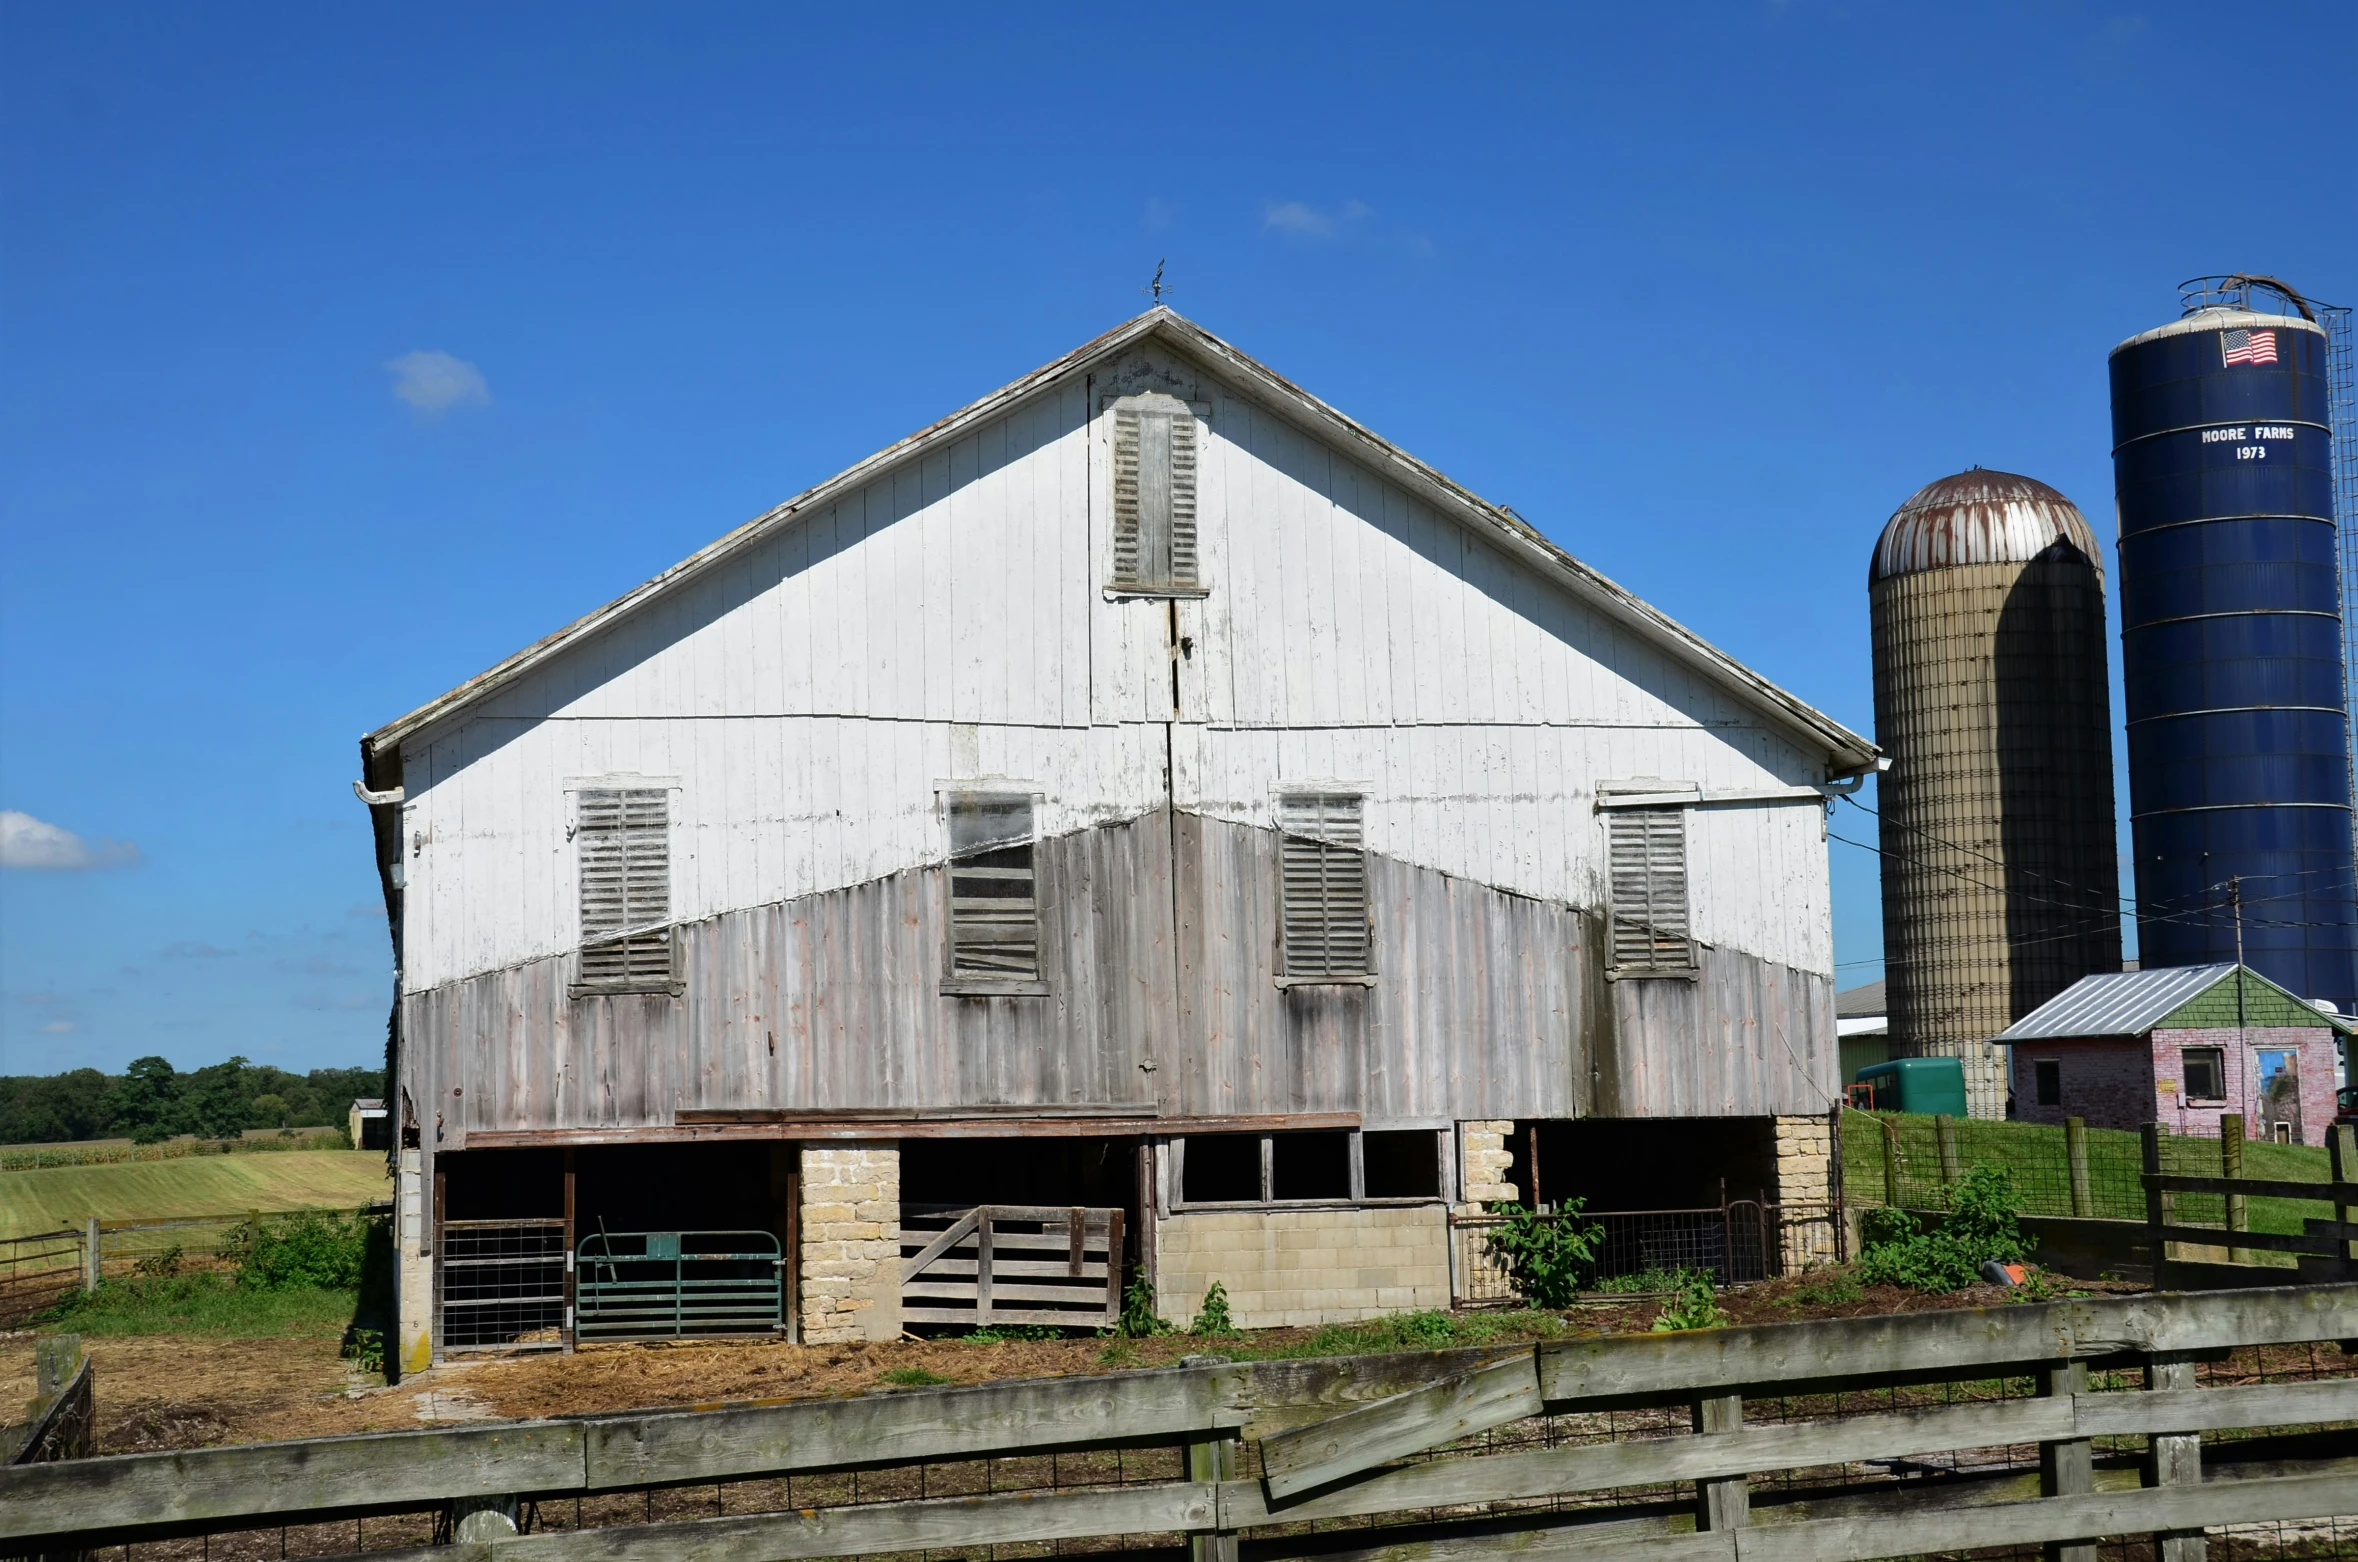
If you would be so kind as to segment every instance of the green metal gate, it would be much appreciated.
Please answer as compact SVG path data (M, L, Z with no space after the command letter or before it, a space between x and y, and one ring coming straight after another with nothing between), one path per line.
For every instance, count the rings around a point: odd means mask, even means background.
M582 1238L577 1248L576 1338L649 1338L776 1333L783 1323L784 1259L777 1236L763 1231L690 1231L682 1232L598 1233Z

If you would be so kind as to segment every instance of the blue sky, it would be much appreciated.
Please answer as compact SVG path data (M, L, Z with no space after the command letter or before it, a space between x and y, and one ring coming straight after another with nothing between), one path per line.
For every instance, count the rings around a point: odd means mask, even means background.
M2174 312L2179 279L2229 268L2276 272L2324 299L2358 302L2348 101L2358 7L2271 7L1750 3L1494 10L1353 7L1023 8L54 6L0 8L0 515L0 796L18 856L80 866L0 869L0 1073L241 1054L295 1068L378 1057L391 972L354 777L357 737L648 576L761 509L1133 314L1161 257L1179 309L1547 532L1567 548L1857 729L1872 727L1864 567L1879 525L1921 483L1977 463L2058 485L2111 536L2105 352ZM1872 857L1834 845L1842 981L1871 978L1881 939ZM1871 842L1873 821L1845 808L1835 828Z

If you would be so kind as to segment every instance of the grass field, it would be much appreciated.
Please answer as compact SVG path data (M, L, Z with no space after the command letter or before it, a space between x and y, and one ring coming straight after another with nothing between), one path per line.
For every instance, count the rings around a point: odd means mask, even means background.
M1932 1118L1910 1114L1846 1112L1843 1135L1845 1197L1852 1204L1874 1204L1886 1200L1885 1139L1890 1137L1901 1182L1897 1201L1917 1209L1945 1206ZM1959 1121L1953 1126L1959 1168L1987 1161L2006 1169L2022 1197L2022 1213L2054 1216L2072 1214L2064 1129L2017 1122ZM2101 1219L2144 1220L2141 1135L2126 1131L2090 1128L2087 1133L2090 1212ZM2253 1179L2324 1182L2329 1178L2329 1152L2318 1147L2252 1142L2244 1146L2242 1174ZM2249 1230L2298 1234L2309 1217L2329 1214L2329 1206L2312 1201L2254 1198L2249 1201ZM2221 1175L2219 1140L2164 1135L2163 1170L2185 1175ZM2223 1221L2224 1211L2218 1195L2177 1195L2175 1218L2194 1225Z
M382 1151L290 1151L151 1162L0 1172L0 1238L77 1227L92 1214L104 1221L173 1218L306 1208L350 1208L391 1194Z

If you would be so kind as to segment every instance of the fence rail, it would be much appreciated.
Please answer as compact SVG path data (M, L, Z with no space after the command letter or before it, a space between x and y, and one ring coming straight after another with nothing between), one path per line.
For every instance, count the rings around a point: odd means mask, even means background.
M2134 1297L1565 1341L1512 1350L1232 1364L867 1395L850 1399L513 1423L0 1468L0 1549L21 1553L243 1531L312 1536L371 1515L435 1514L426 1530L369 1520L422 1548L436 1534L475 1544L475 1559L812 1558L1066 1542L1137 1547L1194 1538L1200 1555L1231 1556L1244 1538L1260 1557L1604 1557L1821 1562L2153 1532L2174 1538L2168 1556L2199 1557L2202 1526L2358 1515L2358 1461L2337 1425L2358 1422L2358 1363L2328 1342L2358 1340L2358 1285ZM2202 1362L2243 1351L2235 1376Z

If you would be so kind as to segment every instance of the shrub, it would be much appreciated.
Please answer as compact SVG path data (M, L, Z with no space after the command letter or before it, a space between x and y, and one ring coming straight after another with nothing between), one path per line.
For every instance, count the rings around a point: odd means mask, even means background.
M180 1271L183 1259L183 1249L179 1244L173 1244L157 1252L137 1259L134 1265L135 1274L142 1279L162 1279L177 1275Z
M2003 1263L2019 1260L2028 1249L2015 1216L2021 1200L2006 1170L1992 1163L1977 1162L1953 1188L1950 1210L1939 1230L1925 1232L1907 1211L1889 1208L1876 1210L1866 1224L1866 1243L1857 1266L1858 1279L1868 1284L1885 1283L1941 1294L1978 1282L1982 1263L1994 1260Z
M1548 1215L1512 1202L1489 1205L1490 1212L1505 1219L1489 1236L1489 1246L1505 1265L1530 1306L1543 1308L1567 1307L1575 1299L1581 1279L1589 1273L1606 1234L1601 1224L1581 1221L1582 1199L1566 1200L1558 1211Z
M1717 1327L1729 1322L1727 1315L1718 1307L1713 1276L1708 1270L1681 1271L1681 1283L1677 1294L1651 1326L1653 1333Z
M1237 1332L1232 1319L1224 1286L1214 1279L1207 1290L1199 1311L1188 1330L1189 1334L1201 1336L1221 1336Z
M340 1216L329 1212L303 1211L276 1218L257 1217L232 1230L227 1248L236 1268L238 1286L250 1290L322 1289L351 1291L360 1285L372 1223L366 1216Z

